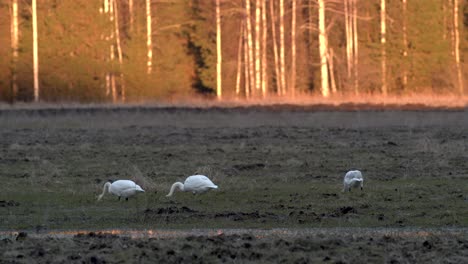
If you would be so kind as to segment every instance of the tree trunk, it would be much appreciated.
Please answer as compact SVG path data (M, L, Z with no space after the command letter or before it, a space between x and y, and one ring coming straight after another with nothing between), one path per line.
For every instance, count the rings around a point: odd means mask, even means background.
M357 0L353 0L353 51L353 69L354 77L353 75L354 81L354 88L355 94L359 94L359 86L358 79L359 81L358 74L358 45L357 16Z
M458 4L459 6L458 0L454 0L453 14L454 22L454 33L455 45L454 50L456 66L457 72L459 93L462 95L464 94L464 89L463 80L460 61L460 39L459 34L458 13Z
M325 19L325 0L318 0L318 4L319 6L318 10L319 14L319 47L321 63L321 93L323 97L329 97L329 95L328 70L327 54L328 46L326 34Z
M133 32L134 24L134 16L133 12L134 13L133 9L134 5L133 0L128 0L129 13L130 21L130 32Z
M146 12L147 32L147 74L151 74L152 70L152 25L151 6L151 0L146 0Z
M281 93L283 96L286 92L285 71L285 43L284 22L284 0L280 0L280 7L279 5L280 13L280 26L279 24L280 30L279 28L280 34L280 75L281 89Z
M255 90L257 95L261 88L261 56L260 54L261 50L260 35L261 15L261 11L260 7L259 0L255 1Z
M387 94L386 71L386 11L385 0L381 0L381 8L380 12L381 24L381 71L382 77L381 75L382 81L382 93L385 97Z
M120 40L119 16L119 15L117 3L115 0L113 0L113 3L115 15L114 23L115 21L114 27L116 39L117 52L120 69L120 73L121 91L121 100L125 102L125 86L123 74L122 69L123 71L123 58L121 45Z
M262 94L263 98L265 98L267 93L268 86L267 69L267 22L266 15L267 11L266 6L266 0L262 0L262 8L261 6L262 12L262 75L261 73L262 79Z
M18 12L18 0L12 0L12 9L11 14L12 12L11 27L11 39L12 57L11 80L11 100L12 102L16 100L17 92L18 94L17 73L18 51L19 46L18 45L19 41Z
M292 16L291 21L292 19L291 26L291 79L290 88L292 97L296 96L295 95L296 77L296 0L292 0Z
M280 71L279 60L277 43L276 32L276 25L275 20L276 22L276 17L274 11L274 0L270 0L270 4L271 22L273 46L273 50L275 67L276 83L276 87L277 95L281 95L281 90L282 92L281 85L281 80Z
M247 40L248 62L249 76L250 77L249 82L250 91L252 92L254 89L255 81L255 70L254 65L253 44L252 35L251 14L251 4L250 0L246 0L245 2L246 6L246 18L247 26L246 30Z
M221 25L220 4L220 0L216 0L216 35L217 57L217 62L216 66L217 76L217 87L216 92L217 98L218 100L222 99L222 60L221 39Z
M36 0L32 0L32 13L33 35L33 58L34 80L34 101L37 102L39 101L39 77L38 75L39 71L38 50L38 36L37 15L37 7Z
M248 100L250 97L250 93L251 81L250 83L251 78L250 73L251 75L250 66L249 50L248 43L248 35L249 33L246 26L244 26L243 37L243 41L244 67L244 72L245 76L244 80L245 84L245 95Z
M243 44L243 40L244 34L243 36L244 28L244 22L245 21L241 20L239 36L237 63L236 85L236 97L239 97L240 93L241 78L242 64L242 56L243 52L242 48Z
M403 10L403 15L402 13L403 19L403 58L404 62L403 71L403 88L406 93L407 87L408 76L407 69L407 60L408 50L407 29L407 0L402 0ZM444 39L445 37L445 32L444 34ZM444 17L445 19L445 14Z

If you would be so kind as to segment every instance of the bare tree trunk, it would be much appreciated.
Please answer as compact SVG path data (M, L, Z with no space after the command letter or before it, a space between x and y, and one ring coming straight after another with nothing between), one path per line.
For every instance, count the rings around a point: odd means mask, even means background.
M334 54L333 49L329 47L329 49L327 55L328 64L329 68L330 80L330 84L332 93L335 94L337 93L337 89L335 80L334 71L334 61L333 63Z
M152 25L151 6L151 0L146 0L146 11L147 31L147 74L151 74L152 70Z
M249 33L246 26L244 26L243 37L244 65L245 81L245 95L248 100L250 97L250 93L251 81L250 83L251 78L250 73L251 75L250 66L249 50L248 43L248 35Z
M261 6L262 12L262 63L262 94L263 98L265 98L267 93L268 86L267 69L267 21L266 16L267 12L266 5L266 0L262 0L262 8Z
M116 40L117 51L120 69L121 92L121 97L122 101L125 101L125 88L124 77L122 72L123 64L123 58L121 45L120 40L120 36L119 19L119 15L117 3L115 0L113 0L114 9L115 15L115 20L114 18L115 23L114 28L115 32Z
M346 45L347 65L347 76L349 80L351 78L352 58L351 49L352 51L351 28L350 12L349 1L351 0L344 0L345 23L346 41Z
M37 11L37 7L36 0L32 0L32 13L33 35L33 57L34 79L34 101L37 102L39 101L39 77L38 75L39 71L38 50L38 40Z
M460 39L459 34L458 13L458 8L459 4L458 0L454 0L454 7L453 11L454 15L453 14L454 20L454 27L455 45L454 49L456 66L457 70L458 84L460 94L463 95L464 93L464 89L460 59Z
M386 9L385 0L381 0L381 10L380 14L381 20L381 64L382 84L382 93L385 97L387 94L386 71Z
M134 5L133 0L128 0L129 11L130 23L130 29L131 33L133 31L134 23L134 16L133 11L134 13L133 9Z
M286 92L285 71L285 43L284 22L284 0L280 0L280 7L279 5L280 13L280 26L279 24L280 30L280 73L281 91L282 89L281 93L283 96Z
M110 38L111 42L110 49L110 59L112 66L115 57L115 50L114 41L113 43L115 36L113 27L114 21L114 8L113 1L116 1L114 0L109 0L109 16L111 28ZM112 67L112 71L109 75L110 83L110 90L112 98L112 101L115 103L117 99L116 94L116 90L115 75L113 67Z
M216 68L217 74L217 88L216 92L217 98L218 100L222 99L222 60L221 39L221 25L220 4L220 0L216 0L216 35L217 57L217 64Z
M358 45L357 16L357 0L353 0L353 49L354 47L353 54L353 69L354 77L353 75L354 81L354 90L357 95L359 92L359 86L358 79L359 81L358 74Z
M257 95L261 88L261 56L260 54L261 50L260 35L261 15L261 11L259 1L257 0L255 3L255 90Z
M292 97L295 97L296 75L296 0L292 0L292 13L291 34L291 81L290 88Z
M407 70L407 66L406 62L407 62L408 49L407 30L407 0L402 0L403 8L403 57L404 61L403 74L403 88L406 93L407 87L408 75ZM444 21L445 19L445 14L444 16ZM444 32L444 36L445 38L445 34Z
M11 42L12 54L11 85L11 93L12 91L11 98L12 102L16 100L17 92L18 94L17 73L18 51L19 46L18 45L19 41L18 12L18 0L12 0L12 4L11 35Z
M247 44L248 56L249 62L248 60L249 76L250 77L249 82L250 82L249 87L253 89L249 90L251 91L255 90L251 87L254 87L255 83L255 70L254 65L253 44L252 35L251 14L251 4L250 0L246 0L245 2L246 6L246 11L247 29L246 27L247 33L246 31L247 37Z
M271 19L272 27L271 25L272 31L273 48L275 67L276 83L276 87L277 95L281 95L282 88L281 87L281 80L280 71L279 60L277 43L276 32L276 25L275 20L276 22L276 17L274 11L274 0L270 0L270 7Z
M325 19L325 0L317 0L319 6L318 10L319 14L319 46L321 62L321 93L323 97L329 97L330 91L329 93L328 73L328 69L327 54L328 46L326 34Z
M242 56L243 52L242 48L243 44L244 21L242 20L241 20L239 36L237 63L237 67L236 84L236 97L239 97L240 93L241 76L242 66Z

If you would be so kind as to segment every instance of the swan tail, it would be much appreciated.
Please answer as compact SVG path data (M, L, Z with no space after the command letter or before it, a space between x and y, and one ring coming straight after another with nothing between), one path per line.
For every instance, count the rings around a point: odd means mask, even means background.
M103 191L98 197L98 201L100 201L104 195L106 191L107 188L107 192L109 190L111 183L109 182L107 182L104 184Z

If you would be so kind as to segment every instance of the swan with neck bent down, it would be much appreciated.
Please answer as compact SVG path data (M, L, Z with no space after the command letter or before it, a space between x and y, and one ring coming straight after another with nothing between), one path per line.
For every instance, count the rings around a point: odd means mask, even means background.
M364 180L361 171L357 170L351 170L346 173L344 179L344 185L343 192L347 191L351 191L351 188L354 187L360 187L361 190L363 190L363 184Z
M202 193L212 189L216 189L219 187L213 183L209 178L203 175L192 175L187 178L184 183L179 182L175 182L171 187L170 191L168 195L165 196L169 197L172 196L175 190L178 189L181 191L196 193Z
M128 198L133 196L140 192L145 192L141 187L134 182L130 180L121 180L113 181L113 182L109 180L110 181L106 182L103 188L103 192L98 197L98 201L101 200L107 190L108 192L118 196L119 201L121 197L122 197L128 200Z

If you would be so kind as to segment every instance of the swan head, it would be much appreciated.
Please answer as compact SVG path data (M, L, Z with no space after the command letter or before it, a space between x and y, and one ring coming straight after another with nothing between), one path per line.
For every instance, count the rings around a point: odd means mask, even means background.
M139 192L146 192L138 185L136 185L135 188L136 191Z

